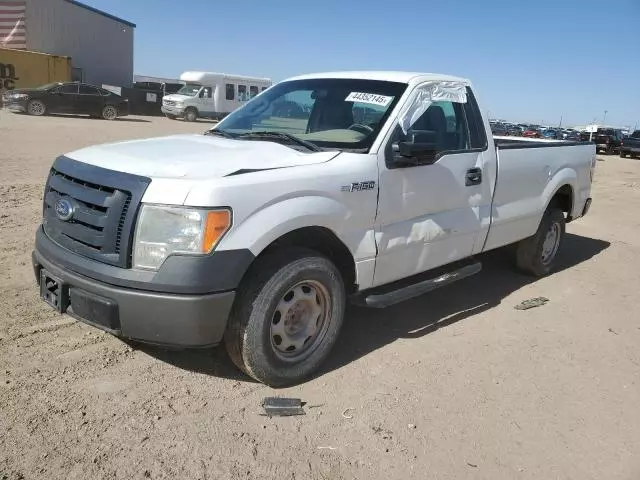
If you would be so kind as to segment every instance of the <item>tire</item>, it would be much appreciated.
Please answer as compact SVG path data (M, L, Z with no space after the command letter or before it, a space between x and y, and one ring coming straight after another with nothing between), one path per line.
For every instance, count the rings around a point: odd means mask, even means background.
M38 99L33 99L28 102L27 107L27 114L35 116L42 116L46 114L47 110L46 106L44 102Z
M627 155L626 153L621 150L619 155L620 155L621 158L625 158Z
M192 108L187 108L184 113L184 120L188 122L192 122L196 121L198 117L198 113L196 109L191 107Z
M537 231L533 236L518 242L516 254L518 268L524 272L537 277L541 277L548 274L553 270L557 254L560 249L565 233L565 217L563 211L554 206L550 206L544 214ZM553 231L555 231L555 237Z
M118 111L116 107L112 105L106 105L103 109L101 115L104 120L112 121L116 119L118 116Z
M299 383L314 373L324 361L335 343L342 325L345 311L346 295L342 276L333 263L323 256L311 250L290 248L259 258L247 276L248 280L240 287L229 321L224 340L228 354L237 367L256 380L272 387L278 387Z

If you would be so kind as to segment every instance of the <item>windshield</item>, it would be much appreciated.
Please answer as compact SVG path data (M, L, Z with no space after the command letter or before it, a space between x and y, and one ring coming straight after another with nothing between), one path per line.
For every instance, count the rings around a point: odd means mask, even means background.
M322 148L369 149L390 113L407 87L404 83L368 80L346 79L309 79L283 82L265 91L225 118L215 129L235 137L241 135L259 132L271 132L288 134Z
M175 93L187 96L192 96L192 97L197 95L202 86L197 84L186 84Z
M38 90L46 90L59 86L60 84L59 82L56 82L52 83L46 84L36 88Z

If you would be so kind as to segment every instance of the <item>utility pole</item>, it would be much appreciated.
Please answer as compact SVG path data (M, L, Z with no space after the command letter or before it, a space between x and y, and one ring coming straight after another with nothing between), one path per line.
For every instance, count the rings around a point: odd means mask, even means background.
M603 125L606 125L606 118L608 111L609 110L605 110L604 112L603 123L602 121Z

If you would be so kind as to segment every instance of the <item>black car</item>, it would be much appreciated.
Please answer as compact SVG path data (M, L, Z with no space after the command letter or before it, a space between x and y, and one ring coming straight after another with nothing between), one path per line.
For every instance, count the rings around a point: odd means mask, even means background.
M10 111L39 116L51 113L74 114L84 114L109 120L113 120L120 116L128 115L129 110L128 101L115 93L92 85L78 82L51 83L37 88L28 88L12 90L4 94L4 104Z

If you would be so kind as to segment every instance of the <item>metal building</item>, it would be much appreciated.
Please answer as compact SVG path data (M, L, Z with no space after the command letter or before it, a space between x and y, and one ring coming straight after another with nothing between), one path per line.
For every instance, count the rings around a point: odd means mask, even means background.
M128 87L133 83L133 56L135 24L83 4L75 0L0 0L0 12L3 16L0 26L5 28L0 44L4 37L5 46L15 48L71 57L73 72L73 79L99 85L106 84Z

